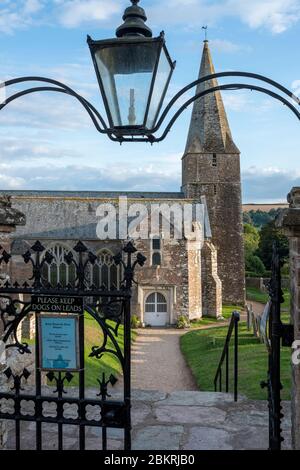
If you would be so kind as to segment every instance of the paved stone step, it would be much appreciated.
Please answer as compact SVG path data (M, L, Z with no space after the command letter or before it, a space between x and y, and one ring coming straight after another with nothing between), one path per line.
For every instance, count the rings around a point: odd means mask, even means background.
M259 401L249 400L242 396L236 404L231 394L190 391L177 391L170 393L158 391L150 391L134 390L132 394L133 449L140 450L210 450L214 449L225 450L268 449L268 409L266 401ZM35 445L35 423L22 423L22 449L33 449ZM285 415L282 425L285 441L283 447L288 450L291 446L290 438L291 422L290 402L282 402ZM68 425L64 427L64 449L78 449L78 427ZM48 425L44 425L43 438L45 449L57 449L57 425ZM86 437L87 449L96 450L101 450L101 428L90 428L86 429ZM108 448L112 450L122 449L123 443L123 431L118 429L108 429ZM11 425L8 442L8 448L14 448L14 430ZM91 408L88 414L89 419L98 418L99 410ZM90 388L86 391L88 396L95 397L99 390ZM76 409L68 408L65 413L69 416L76 416ZM73 395L77 394L77 389L69 388L68 394ZM121 398L120 391L115 391L113 398ZM54 411L45 405L49 413ZM54 390L49 387L49 392Z

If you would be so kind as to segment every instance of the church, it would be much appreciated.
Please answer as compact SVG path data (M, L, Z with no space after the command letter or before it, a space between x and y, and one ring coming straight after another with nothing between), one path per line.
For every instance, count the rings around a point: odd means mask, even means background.
M182 186L180 191L171 193L157 192L21 191L0 191L0 196L8 196L13 206L26 216L26 225L18 226L13 236L12 250L14 255L21 256L36 240L40 240L47 251L51 252L54 257L52 263L45 270L44 275L50 283L68 284L74 275L65 259L65 254L72 251L79 239L97 256L97 262L92 268L90 277L93 284L106 287L119 286L121 277L120 267L115 265L113 258L122 248L125 240L100 240L97 234L97 209L101 203L117 205L120 196L126 196L129 204L140 203L147 204L177 204L181 207L206 201L209 223L205 229L203 243L186 239L166 239L162 236L137 240L134 245L147 259L145 266L137 271L132 302L132 314L136 315L144 326L157 326L174 325L180 316L185 316L191 320L205 316L222 317L222 304L245 305L244 258L240 166L240 152L233 140L221 94L217 92L205 96L194 103L185 151L182 160ZM205 39L199 77L215 73L208 41ZM197 93L217 84L216 79L198 86ZM20 263L12 277L21 279L27 275L22 271Z

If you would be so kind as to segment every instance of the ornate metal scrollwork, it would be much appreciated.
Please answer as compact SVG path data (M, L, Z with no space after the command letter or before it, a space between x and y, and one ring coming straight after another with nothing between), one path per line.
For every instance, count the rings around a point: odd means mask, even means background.
M137 265L143 267L146 261L146 257L140 253L137 253L136 260L132 263L132 255L136 253L137 251L132 242L130 242L123 248L123 252L127 255L127 263L124 262L123 257L121 252L113 258L116 265L122 265L124 270L124 278L122 282L122 286L127 289L131 289L133 283L137 283L134 279L134 272Z
M101 396L102 400L104 401L108 398L112 396L108 394L108 386L109 384L113 387L118 381L116 377L115 376L111 374L108 380L106 380L106 378L105 373L103 373L101 381L100 379L97 379L98 382L100 387L100 391L98 395L97 393L97 396Z
M16 374L13 373L10 367L4 371L4 375L6 376L8 380L13 379L13 386L11 389L12 391L15 390L17 395L21 390L25 390L22 387L22 382L23 378L26 382L31 374L25 367L20 375Z
M80 240L74 248L74 252L78 253L78 260L75 259L73 253L69 252L65 257L66 262L70 265L74 264L76 271L76 277L75 286L82 290L86 289L89 281L86 274L87 268L89 264L94 265L98 257L90 251L88 249ZM86 259L83 258L85 254Z
M30 310L31 303L22 301L17 299L13 299L9 296L0 295L0 317L4 328L3 341L6 345L6 349L13 348L17 348L20 354L32 354L30 349L28 343L19 341L17 332L19 326L28 314ZM10 339L10 342L7 341Z
M64 375L60 372L58 372L58 375L55 375L54 371L51 371L46 374L46 376L50 382L51 382L55 381L56 385L56 389L52 392L54 393L58 393L60 395L68 393L65 391L64 386L65 382L66 382L70 383L74 377L72 373L67 371Z
M33 402L35 409L34 413L26 416L26 421L36 422L37 449L42 450L42 423L58 423L58 433L59 449L63 449L63 425L68 424L79 426L79 446L82 451L85 445L85 427L90 425L102 427L102 448L107 449L107 428L116 427L124 430L124 445L126 450L130 449L130 347L131 343L130 328L130 309L131 289L134 281L134 271L137 265L143 266L147 259L136 250L131 241L126 245L120 254L114 257L115 264L123 267L124 276L119 289L115 287L109 289L105 286L91 285L90 272L98 257L79 241L73 251L65 255L65 261L75 267L76 275L73 284L53 286L43 278L44 266L53 262L53 256L38 240L23 256L24 263L32 266L32 274L29 279L22 281L10 280L7 275L0 285L0 320L3 326L2 340L6 348L15 348L22 354L31 352L28 344L19 339L18 330L21 323L32 310L37 311L33 304L35 296L48 297L59 300L83 298L80 304L85 309L78 314L78 398L68 395L66 386L72 382L74 375L69 371L49 371L46 378L55 385L52 392L58 396L44 396L41 382L42 374L39 364L36 364L35 382L36 394L24 392L22 386L29 376L29 372L25 367L21 374L15 374L9 368L4 372L8 380L13 379L13 387L9 393L0 392L0 399L14 401L14 413L10 414L0 409L0 419L14 419L16 426L16 450L21 448L21 430L20 423L25 415L21 411L21 401ZM101 372L101 364L99 364L100 377L98 383L100 388L97 400L85 396L85 349L84 336L86 315L90 315L97 322L100 332L100 344L91 347L90 356L98 360L105 354L112 354L118 361L124 374L124 397L118 401L110 401L109 387L113 387L118 379L112 374L108 377ZM88 419L86 410L90 405L100 411L99 419ZM0 252L0 263L9 263L12 259L11 255L4 251ZM64 411L66 407L77 406L78 412L75 418ZM119 326L124 324L124 345L119 340ZM44 412L44 408L54 404L57 410L50 415ZM35 338L36 344L37 358L41 352L39 335ZM37 329L41 328L37 322Z
M41 260L41 254L45 251L45 247L41 244L38 240L23 256L25 264L32 263L32 277L28 279L33 281L33 286L36 290L43 287L42 278L42 270L45 263L51 263L53 259L53 255L49 252L46 252L43 258Z

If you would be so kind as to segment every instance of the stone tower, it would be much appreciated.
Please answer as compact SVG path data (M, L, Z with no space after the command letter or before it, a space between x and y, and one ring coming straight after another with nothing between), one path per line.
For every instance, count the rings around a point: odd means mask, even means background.
M220 91L206 95L194 103L188 137L185 152L183 157L182 188L186 197L198 199L202 196L206 196L212 232L212 241L217 250L218 270L223 286L223 303L245 304L245 286L243 232L240 165L240 152L233 140ZM200 78L215 73L209 48L208 41L204 41L203 54L200 69ZM218 85L217 79L198 85L197 93Z

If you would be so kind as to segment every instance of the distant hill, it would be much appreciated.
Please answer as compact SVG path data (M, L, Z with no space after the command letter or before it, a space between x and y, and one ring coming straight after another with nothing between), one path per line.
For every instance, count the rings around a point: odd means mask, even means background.
M268 212L275 209L275 210L280 209L288 208L290 206L286 203L268 204L256 204L252 203L254 204L243 204L243 212L257 211Z

